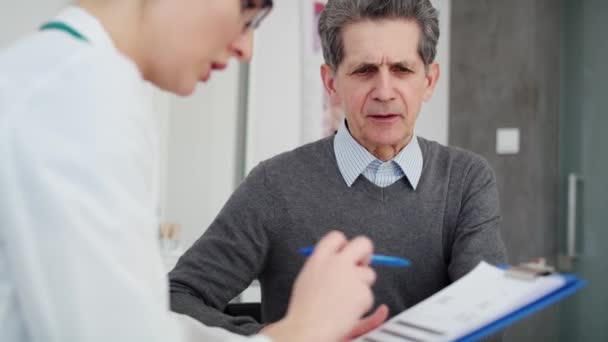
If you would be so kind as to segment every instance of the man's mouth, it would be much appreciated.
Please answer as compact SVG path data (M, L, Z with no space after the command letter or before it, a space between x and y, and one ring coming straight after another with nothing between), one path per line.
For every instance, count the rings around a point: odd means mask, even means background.
M393 113L380 113L378 114L373 114L367 115L368 118L374 122L384 124L388 124L396 122L401 116L401 115Z

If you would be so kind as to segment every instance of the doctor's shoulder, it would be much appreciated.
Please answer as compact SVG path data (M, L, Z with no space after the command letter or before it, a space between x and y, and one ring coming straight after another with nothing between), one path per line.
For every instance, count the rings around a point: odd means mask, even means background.
M41 143L52 136L60 136L88 141L110 129L116 130L125 120L117 119L127 113L140 117L142 109L143 83L139 72L133 63L115 50L103 48L69 39L49 39L44 33L37 33L19 40L7 48L0 50L0 125L5 126L3 139L7 138L15 143L29 145L33 142ZM30 139L34 133L37 139Z
M73 98L87 98L93 102L113 94L120 95L138 90L141 76L133 63L114 49L94 45L75 40L69 37L49 32L36 32L17 41L5 48L0 48L0 92L13 103L30 100L35 96L45 96L61 95L69 92Z

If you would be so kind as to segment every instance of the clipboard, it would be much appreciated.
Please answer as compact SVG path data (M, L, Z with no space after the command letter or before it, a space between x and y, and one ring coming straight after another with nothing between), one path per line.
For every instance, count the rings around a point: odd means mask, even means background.
M392 318L380 327L356 339L355 341L366 342L419 341L424 342L447 341L470 342L486 337L551 305L576 292L586 285L585 281L572 274L559 274L541 259L540 261L511 266L495 267L483 262L472 271L448 287L409 309ZM483 288L487 289L485 294L478 291Z
M586 281L579 278L573 274L559 274L565 279L565 284L561 287L530 303L498 319L491 323L456 340L459 342L468 342L477 341L501 330L516 322L524 319L529 316L546 308L575 293L586 285ZM514 272L509 273L511 267L507 266L500 266L507 271L506 275L514 276L518 273L523 272L533 277L544 276L555 273L554 269L550 266L546 266L544 260L539 261L522 265Z

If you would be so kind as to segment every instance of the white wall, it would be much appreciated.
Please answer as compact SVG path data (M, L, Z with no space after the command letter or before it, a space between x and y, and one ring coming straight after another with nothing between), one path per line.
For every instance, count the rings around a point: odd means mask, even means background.
M301 57L299 1L291 0L275 1L274 9L256 32L253 58L250 69L246 162L246 169L249 170L260 161L300 145L301 141L301 128L300 124L301 112Z
M201 235L217 214L234 189L234 182L236 170L237 130L239 70L237 62L231 62L226 71L213 74L211 82L200 86L191 98L172 97L170 101L170 112L168 136L168 157L165 210L163 215L165 220L182 224L182 245L187 248Z
M302 12L304 19L300 16L301 11L308 11L303 4L309 1L282 0L277 2L274 10L257 32L255 51L251 66L248 115L250 119L248 126L247 155L246 166L248 170L261 161L277 154L294 148L304 143L314 140L315 135L302 119L314 115L321 118L321 110L317 113L311 113L306 101L310 93L302 94L302 85L305 78L316 77L321 83L318 68L307 66L306 73L301 72L303 46L307 48L309 41L304 31L308 28L312 15L307 12ZM441 66L441 76L433 97L423 108L417 123L417 134L444 144L448 143L449 97L449 36L451 0L432 0L433 4L440 10L440 29L441 33L437 59ZM318 126L320 131L320 120L314 119L312 126Z
M450 22L451 4L451 0L432 0L433 5L440 11L440 36L436 61L440 64L441 75L432 98L429 102L424 105L417 121L416 130L417 134L428 139L435 140L444 145L448 144L449 118L449 79L450 75L449 66Z

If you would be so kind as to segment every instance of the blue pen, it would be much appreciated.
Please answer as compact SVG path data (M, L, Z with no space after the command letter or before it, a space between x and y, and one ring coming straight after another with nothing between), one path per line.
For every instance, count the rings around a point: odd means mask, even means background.
M376 266L404 267L410 266L411 262L409 260L402 258L391 256L373 254L371 260L371 265ZM307 257L313 254L314 247L305 247L300 249L300 254Z

